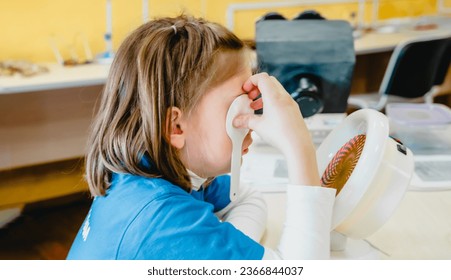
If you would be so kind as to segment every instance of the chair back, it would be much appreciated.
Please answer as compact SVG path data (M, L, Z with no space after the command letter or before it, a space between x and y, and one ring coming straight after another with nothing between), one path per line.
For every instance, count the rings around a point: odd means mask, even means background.
M443 84L444 81L448 71L450 63L451 63L451 38L448 38L447 43L446 49L444 53L443 58L441 61L437 71L436 79L435 80L434 85L439 85Z
M451 35L444 37L426 37L407 41L398 45L395 49L391 57L379 91L381 94L401 96L407 98L416 98L421 97L430 91L433 86L443 83L445 77L449 66L451 54L450 50L451 42Z

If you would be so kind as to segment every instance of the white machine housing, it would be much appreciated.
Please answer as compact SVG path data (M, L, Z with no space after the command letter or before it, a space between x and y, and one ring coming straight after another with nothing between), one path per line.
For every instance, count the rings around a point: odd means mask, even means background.
M334 207L331 229L353 239L363 239L374 233L387 221L401 201L408 188L414 169L414 162L412 152L402 144L389 136L389 121L385 115L373 109L361 109L351 114L327 136L317 150L317 156L319 172L323 173L331 160L339 149L356 135L365 134L366 138L360 157L352 173L342 189L337 196Z

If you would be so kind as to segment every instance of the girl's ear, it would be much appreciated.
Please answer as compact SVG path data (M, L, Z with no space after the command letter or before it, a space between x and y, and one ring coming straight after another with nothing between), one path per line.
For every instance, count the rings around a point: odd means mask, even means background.
M185 139L186 135L184 131L184 126L182 120L182 114L181 110L177 107L172 107L168 109L167 128L167 135L169 135L169 138L171 145L178 149L182 149L184 147L185 143Z

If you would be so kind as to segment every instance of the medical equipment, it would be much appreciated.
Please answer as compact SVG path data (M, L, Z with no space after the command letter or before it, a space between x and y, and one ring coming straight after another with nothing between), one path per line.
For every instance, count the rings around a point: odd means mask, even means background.
M318 170L322 176L323 186L341 188L340 192L336 196L331 227L331 259L382 259L384 254L364 239L374 234L387 222L401 202L413 176L414 165L412 152L401 143L389 136L389 121L385 115L373 109L361 109L346 117L340 117L317 148L317 153ZM285 192L288 181L288 173L285 159L281 153L254 135L253 145L244 159L242 172L243 184L252 185L267 194L276 194ZM278 232L278 228L269 228L269 232ZM277 208L275 217L283 215ZM333 169L334 164L338 169L326 171L328 167ZM316 114L314 119L324 114ZM345 184L339 183L344 178Z
M242 144L245 137L249 131L249 129L243 129L235 128L232 123L234 118L238 115L243 114L249 114L254 112L250 106L251 101L246 94L239 96L234 100L229 108L226 118L226 131L231 140L232 144L231 167L231 177L230 196L230 200L233 201L236 199L239 187L240 181L241 155L242 157Z
M346 250L346 242L348 238L355 239L364 239L378 230L389 218L400 203L409 185L414 169L413 153L401 143L389 136L389 123L387 117L378 111L370 109L362 109L351 114L327 136L317 150L318 169L321 175L325 172L331 161L342 148L351 145L355 149L361 149L360 155L355 158L356 162L351 170L343 171L349 175L341 190L336 197L331 227L333 231L331 244L333 250ZM357 144L349 144L350 140L354 142L357 136L361 138ZM343 162L338 161L335 165L338 167L346 161L346 157L342 157ZM365 135L363 142L362 138L360 135ZM329 184L334 185L333 179Z
M352 33L352 28L348 22L338 20L298 19L294 20L272 19L270 20L261 20L256 23L256 41L257 65L258 71L263 71L275 76L298 104L303 117L309 117L318 113L342 113L346 111L348 97L350 93L351 83L355 62L354 40Z

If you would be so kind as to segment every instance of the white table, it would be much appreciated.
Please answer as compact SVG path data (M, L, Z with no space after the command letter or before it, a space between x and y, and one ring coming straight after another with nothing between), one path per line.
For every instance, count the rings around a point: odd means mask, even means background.
M0 95L33 92L78 87L82 87L98 85L104 85L110 66L107 64L94 64L89 64L65 67L57 64L44 64L45 67L48 68L49 72L39 74L29 77L23 77L19 75L15 75L11 77L0 76Z
M0 77L0 171L25 166L79 157L84 154L87 134L94 112L95 104L105 82L109 69L109 65L94 64L65 67L54 64L46 65L50 72L30 77L15 76L11 77Z
M451 35L451 17L435 17L427 17L409 20L390 20L380 23L380 28L368 33L364 33L355 40L354 46L357 55L361 55L375 53L390 51L394 49L400 42L411 39L434 35ZM415 24L420 21L434 24L438 27L437 28L426 30L417 30L414 28Z
M370 259L374 258L385 259L451 259L451 191L431 192L422 192L408 191L393 215L381 228L364 241L348 240L348 246L347 253L354 259ZM285 215L285 202L286 196L284 191L276 192L264 192L264 197L268 206L268 220L267 229L263 239L263 244L271 248L276 248L280 237ZM375 255L374 248L379 252ZM332 253L332 258L338 254Z

